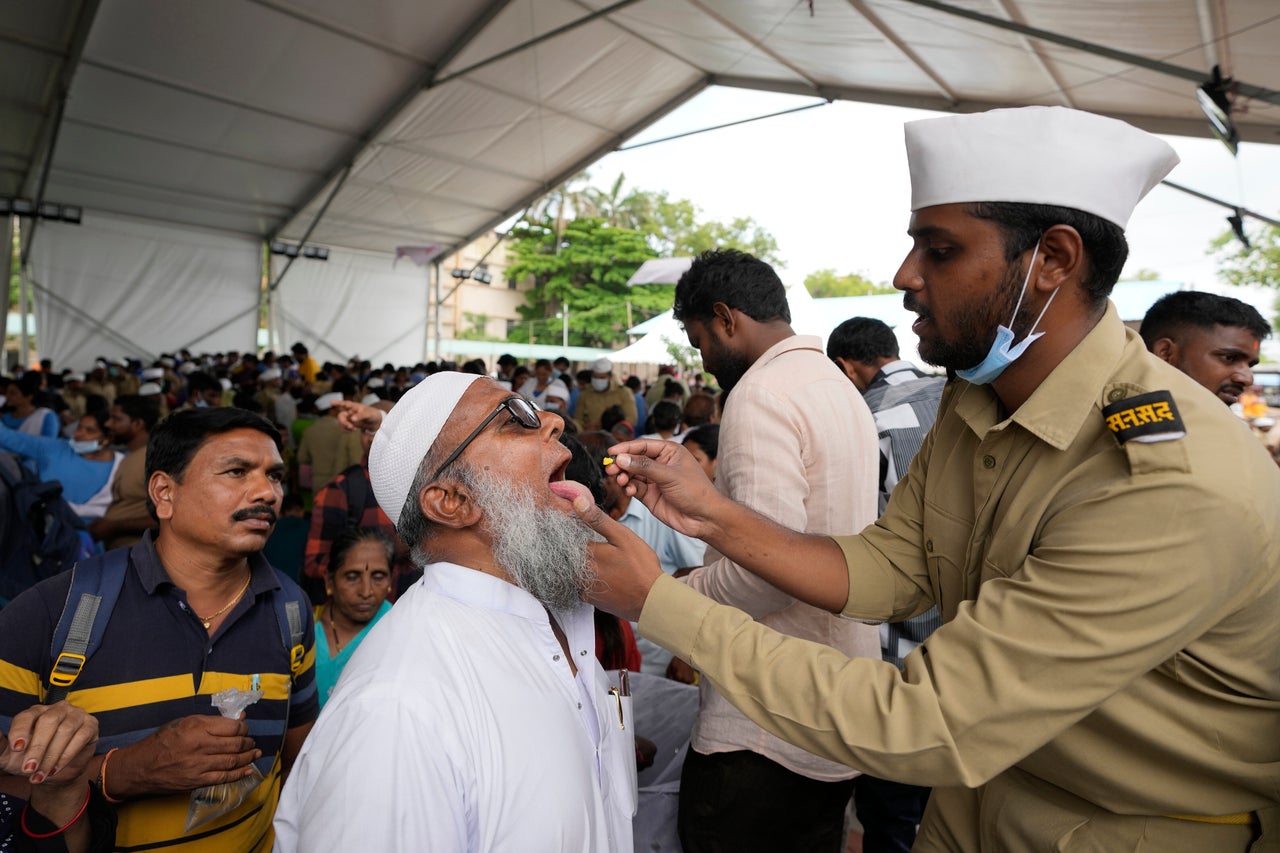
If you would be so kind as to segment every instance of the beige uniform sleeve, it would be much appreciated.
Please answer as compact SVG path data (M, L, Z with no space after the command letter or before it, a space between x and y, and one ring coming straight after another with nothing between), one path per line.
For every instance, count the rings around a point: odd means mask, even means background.
M1080 494L1042 521L1030 553L1019 566L987 566L979 599L960 603L956 615L907 659L905 673L879 661L848 658L830 648L780 635L664 576L654 585L641 616L640 631L701 671L727 699L765 729L816 754L888 778L921 785L974 787L1028 756L1223 621L1264 587L1267 544L1255 532L1267 526L1258 509L1199 485L1193 476L1167 473L1117 481ZM847 614L899 609L925 564L929 572L951 572L943 555L919 554L896 570L891 561L910 552L909 542L889 541L891 533L880 525L843 543L850 566L851 602ZM1268 629L1243 625L1237 631L1265 634Z

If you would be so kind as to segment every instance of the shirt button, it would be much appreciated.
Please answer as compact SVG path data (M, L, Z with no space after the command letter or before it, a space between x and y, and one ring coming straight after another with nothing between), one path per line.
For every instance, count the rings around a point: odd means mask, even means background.
M925 544L925 548L927 552L932 553L934 549L934 547L931 539L927 539Z
M583 650L580 650L580 655L582 656L586 656L587 652L584 648Z
M982 460L984 468L990 469L995 467L996 463L996 459L991 455L985 455Z
M582 709L582 705L579 701L579 703L577 703L577 709L580 710Z
M1107 393L1107 400L1114 403L1123 399L1126 397L1126 393L1124 389L1118 388L1114 388Z
M559 661L561 656L557 654L553 656L553 660L555 661Z

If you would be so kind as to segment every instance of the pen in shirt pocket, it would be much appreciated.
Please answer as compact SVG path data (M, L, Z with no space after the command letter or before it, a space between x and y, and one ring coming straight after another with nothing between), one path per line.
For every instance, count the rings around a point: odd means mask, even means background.
M610 686L608 693L614 697L617 705L619 727L622 731L626 729L626 724L623 701L624 697L630 698L629 674L626 669L619 670L619 687Z

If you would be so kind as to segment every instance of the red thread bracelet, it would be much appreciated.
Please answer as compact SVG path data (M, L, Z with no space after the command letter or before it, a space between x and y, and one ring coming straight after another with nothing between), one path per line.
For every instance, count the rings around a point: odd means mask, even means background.
M26 836L33 839L47 839L62 834L77 822L86 812L90 800L91 792L86 785L86 795L83 803L75 815L70 821L60 828L47 833L35 833L27 826L26 819L27 813L30 808L29 801L24 807L20 821L21 828Z

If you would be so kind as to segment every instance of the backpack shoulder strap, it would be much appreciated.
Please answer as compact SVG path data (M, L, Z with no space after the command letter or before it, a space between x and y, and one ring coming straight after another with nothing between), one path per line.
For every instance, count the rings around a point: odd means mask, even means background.
M51 655L54 661L44 702L51 704L65 698L89 658L99 646L122 587L128 564L128 548L120 548L78 563L73 567L70 590L51 643Z
M291 584L286 585L282 580L281 588L272 591L273 603L281 633L282 641L290 660L291 676L296 678L302 667L305 654L305 623L302 616L303 602L300 591L295 592L296 587ZM284 577L277 569L277 576ZM305 603L309 606L309 600Z

